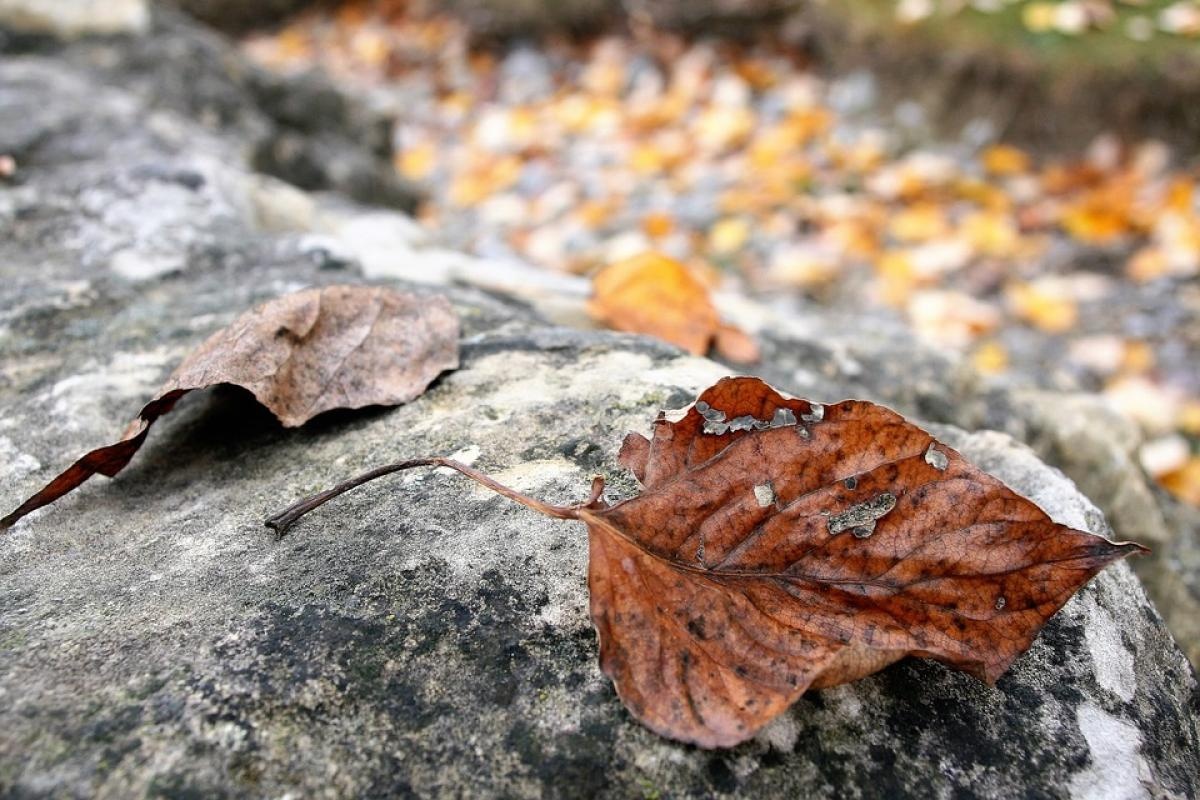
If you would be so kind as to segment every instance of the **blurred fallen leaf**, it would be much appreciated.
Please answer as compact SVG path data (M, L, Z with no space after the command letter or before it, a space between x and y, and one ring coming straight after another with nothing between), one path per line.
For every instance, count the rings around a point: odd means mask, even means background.
M697 355L704 355L715 340L719 350L730 360L745 362L757 360L758 349L746 335L722 324L707 287L681 263L658 253L648 252L614 263L597 273L593 280L593 296L587 307L594 318L616 330L653 335Z
M1163 487L1169 491L1179 499L1194 506L1200 506L1200 457L1192 456L1185 465L1174 471L1161 476L1159 480Z
M1064 333L1074 328L1078 320L1078 308L1075 300L1047 282L1033 282L1029 283L1013 283L1008 288L1007 297L1015 315L1047 333Z
M986 171L994 176L1008 176L1027 172L1030 167L1030 160L1028 155L1023 151L1015 147L1007 145L995 145L986 149L981 156L981 161Z

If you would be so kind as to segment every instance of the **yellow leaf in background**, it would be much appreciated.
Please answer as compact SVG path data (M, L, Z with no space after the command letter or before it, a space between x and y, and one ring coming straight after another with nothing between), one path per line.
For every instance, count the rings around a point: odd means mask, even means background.
M634 147L629 163L631 168L640 175L647 176L662 172L667 165L666 155L657 147L649 143L640 143Z
M413 180L424 180L430 175L436 164L437 156L437 148L430 143L425 143L405 148L395 156L397 170L404 176Z
M625 84L626 74L623 62L617 58L605 58L591 62L584 71L581 80L582 85L585 90L595 95L615 97L619 94Z
M833 126L834 116L830 110L820 107L813 107L793 111L784 123L789 129L797 144L801 145L825 133Z
M748 222L744 218L736 217L729 217L720 220L714 224L709 233L709 245L713 252L719 255L728 255L741 249L746 243L749 237L750 230Z
M1179 469L1164 475L1159 478L1161 485L1183 502L1196 506L1200 506L1200 457L1193 456Z
M355 30L351 40L351 52L359 62L373 68L378 68L384 65L390 56L391 50L390 44L380 31L372 28L365 27Z
M1153 347L1144 341L1130 341L1125 343L1125 347L1122 355L1121 370L1127 374L1135 374L1147 372L1155 367L1157 361Z
M1006 348L997 341L991 340L980 344L971 355L971 360L974 366L979 372L990 375L1002 372L1008 368L1009 358Z
M1151 245L1138 250L1127 262L1125 271L1130 279L1140 282L1148 282L1168 274L1168 258L1161 248Z
M1036 33L1043 33L1051 31L1055 27L1056 20L1057 4L1045 2L1032 2L1025 5L1021 10L1021 16L1024 26L1030 31Z
M1180 429L1185 432L1194 436L1200 436L1200 401L1196 400L1192 400L1186 402L1179 411L1177 423Z
M612 217L615 211L612 203L595 200L585 200L577 209L575 213L576 218L589 230L596 230L605 225Z
M875 270L881 282L881 300L889 305L900 306L906 303L910 295L918 284L915 268L907 253L903 251L892 250L882 253L875 263Z
M702 112L695 124L695 134L699 144L709 150L724 150L738 146L745 142L753 131L757 122L755 114L747 108L732 108L713 106Z
M917 243L944 236L949 232L949 225L945 215L940 206L932 203L920 203L905 208L893 216L888 226L888 233L896 240L903 243Z
M514 108L509 116L509 122L511 130L510 134L514 142L522 147L530 147L538 141L539 135L539 121L538 116L534 110L524 107Z
M450 187L450 199L453 204L462 207L473 207L494 194L512 186L519 177L523 162L516 156L507 156L499 158L492 158L481 166L458 175Z
M825 232L830 241L834 243L845 253L852 258L865 259L875 259L880 252L880 242L879 237L881 224L869 218L852 218L831 221Z
M1015 147L1004 145L995 145L986 149L981 156L981 161L985 170L990 174L996 176L1008 176L1028 172L1030 165L1030 158L1025 152Z
M1064 333L1074 328L1078 320L1078 308L1074 299L1046 284L1036 282L1011 284L1008 288L1007 296L1010 306L1017 317L1048 333Z
M1009 192L995 182L970 178L963 178L955 183L953 187L955 194L962 199L970 201L986 209L996 212L1006 211L1012 208L1014 201Z
M794 135L792 130L782 125L776 125L768 128L758 134L750 145L748 155L751 166L758 170L763 171L773 169L783 160L800 147L800 143Z
M1020 235L1015 222L1009 214L998 212L982 211L968 215L960 224L960 232L974 250L985 255L995 257L1005 257L1013 255L1021 243Z

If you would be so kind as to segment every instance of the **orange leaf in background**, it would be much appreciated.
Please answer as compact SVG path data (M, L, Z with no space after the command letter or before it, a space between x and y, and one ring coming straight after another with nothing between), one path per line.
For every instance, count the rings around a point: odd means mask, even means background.
M976 369L985 374L997 374L1007 369L1009 364L1009 358L1007 350L1001 343L994 341L983 342L972 354L971 360Z
M949 225L944 211L937 204L925 202L912 205L900 211L893 216L888 227L889 234L898 241L906 243L922 242L946 236L949 230Z
M1047 333L1064 333L1074 328L1078 320L1078 309L1075 300L1046 286L1035 283L1018 283L1010 286L1007 292L1007 296L1015 314L1020 318Z
M675 229L675 223L674 219L670 214L663 212L651 212L642 218L642 229L649 236L653 238L660 238L668 235Z
M985 170L989 173L996 176L1006 176L1024 173L1028 171L1030 164L1030 158L1023 150L1007 145L996 145L989 148L982 153L981 160Z
M721 322L710 297L708 288L681 263L651 251L613 264L600 271L593 279L593 297L587 307L593 317L615 330L652 335L676 345L696 355L703 355L716 340L720 353L731 360L746 362L757 360L759 350L747 336L733 337Z
M1109 244L1125 233L1128 228L1126 219L1115 210L1101 203L1087 202L1068 209L1063 216L1063 226L1075 239L1088 244Z
M1164 475L1159 478L1159 482L1169 491L1179 499L1194 506L1200 506L1200 457L1192 457L1180 468Z

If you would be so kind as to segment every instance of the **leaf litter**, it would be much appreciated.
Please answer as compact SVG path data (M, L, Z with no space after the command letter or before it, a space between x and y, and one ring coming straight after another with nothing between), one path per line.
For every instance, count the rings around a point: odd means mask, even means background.
M503 486L470 466L442 457L415 459L380 467L295 504L265 522L282 536L299 518L344 492L387 474L422 466L449 467L551 518L582 521L588 529L590 613L599 637L600 665L632 716L662 736L709 748L730 747L748 739L806 692L856 680L909 655L931 658L993 684L1028 647L1049 618L1103 566L1145 549L1054 523L1042 510L887 408L859 400L823 405L783 396L757 378L726 378L704 391L679 421L658 417L650 438L631 432L622 445L618 459L644 486L640 495L609 506L603 499L604 479L597 477L584 504L553 506ZM752 420L734 429L722 420Z
M271 300L247 312L202 343L179 366L114 444L89 451L0 522L0 530L10 527L27 514L58 499L98 473L111 478L120 472L142 446L152 425L189 392L227 383L246 389L286 427L297 427L325 411L401 404L418 397L441 372L458 367L459 322L447 299L439 296L419 296L383 287L338 286L304 290Z
M345 0L335 10L316 9L246 43L249 53L268 68L299 72L319 65L347 83L380 87L407 110L397 129L397 170L431 191L420 220L441 240L485 256L506 255L552 270L598 275L631 256L646 254L678 261L706 283L772 300L800 295L854 313L899 313L920 337L963 352L985 374L1015 371L1050 389L1063 377L1103 396L1144 427L1148 436L1183 435L1190 450L1151 475L1180 500L1200 505L1200 386L1195 377L1200 261L1200 172L1159 141L1124 144L1109 134L1058 158L1027 151L990 135L933 140L917 105L888 110L867 73L824 76L796 56L795 48L780 30L760 30L732 42L652 30L573 41L533 40L509 47L472 48L469 27L453 14L398 0ZM1137 20L1138 28L1200 35L1196 0L1138 6L1102 0L1016 3L895 0L908 22L999 13L1053 38L1084 20L1097 33ZM730 360L753 361L752 339L717 341Z

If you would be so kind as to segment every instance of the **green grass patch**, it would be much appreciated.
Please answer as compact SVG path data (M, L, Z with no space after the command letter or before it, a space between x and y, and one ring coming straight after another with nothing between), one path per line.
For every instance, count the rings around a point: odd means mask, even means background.
M897 0L836 0L825 5L828 12L837 14L855 28L876 34L914 37L932 47L949 47L958 50L976 49L1033 62L1053 72L1084 68L1092 70L1125 72L1141 70L1163 73L1181 60L1200 61L1200 39L1161 31L1157 23L1160 11L1173 4L1176 0L1151 0L1139 8L1114 1L1115 18L1103 28L1087 30L1076 35L1054 32L1033 32L1025 25L1023 14L1030 2L1014 2L993 13L984 13L969 7L949 15L938 12L918 22L906 24L897 20ZM1146 17L1155 28L1151 37L1143 42L1132 38L1127 31L1128 21L1136 17Z

